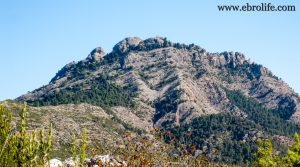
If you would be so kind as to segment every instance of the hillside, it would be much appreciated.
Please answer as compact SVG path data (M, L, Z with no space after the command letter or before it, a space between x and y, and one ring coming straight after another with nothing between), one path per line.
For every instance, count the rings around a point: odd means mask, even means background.
M165 38L156 37L143 40L136 37L124 39L115 45L111 53L105 54L102 48L96 48L82 61L69 63L59 71L51 80L49 84L19 97L15 100L21 102L26 101L30 106L30 118L36 126L43 125L53 122L57 138L67 137L82 127L88 128L88 135L96 134L96 140L101 140L121 137L120 129L141 133L147 133L155 127L172 132L179 141L185 143L187 148L194 143L198 151L202 152L213 160L229 163L242 164L252 161L252 153L255 148L255 142L257 138L271 137L277 141L278 149L284 149L293 133L300 132L300 96L283 81L266 68L247 59L242 53L236 52L209 53L199 46L192 44L188 45L170 42Z

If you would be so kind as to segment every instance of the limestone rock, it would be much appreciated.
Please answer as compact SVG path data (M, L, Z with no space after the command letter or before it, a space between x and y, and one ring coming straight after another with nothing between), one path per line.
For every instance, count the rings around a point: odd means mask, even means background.
M89 54L87 58L88 60L92 60L97 62L101 61L103 57L105 54L104 50L100 47L96 48Z
M140 44L141 41L142 43L142 39L141 39L137 37L129 37L119 42L119 43L114 46L113 51L119 52L121 53L125 53L129 51L131 49L135 47Z
M53 167L59 167L63 166L63 164L60 160L56 159L51 159L49 162L50 165L48 166Z

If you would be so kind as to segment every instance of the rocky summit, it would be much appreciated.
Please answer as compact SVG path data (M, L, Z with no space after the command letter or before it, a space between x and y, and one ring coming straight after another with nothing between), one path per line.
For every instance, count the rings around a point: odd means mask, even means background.
M148 133L154 128L158 128L171 131L180 140L187 132L191 132L192 143L196 144L198 150L206 154L210 158L217 161L243 164L245 160L252 161L251 155L243 152L251 152L253 144L258 137L270 137L276 139L283 146L288 143L292 134L299 131L300 115L300 97L296 92L264 66L251 62L244 54L237 52L210 53L199 46L192 44L173 43L165 38L157 37L144 40L137 37L130 37L121 41L114 46L112 52L106 54L101 47L95 48L84 60L67 64L52 78L49 84L18 97L17 101L26 101L35 115L41 115L31 118L33 122L42 124L48 121L52 121L57 137L70 136L67 131L71 132L82 127L86 127L90 135L94 133L100 134L99 127L105 127L105 120L109 120L113 117L117 122L110 125L116 129L125 129L142 133ZM98 135L99 139L111 136L117 137L121 132L108 133L107 127L102 135ZM229 152L233 148L240 151L243 158L237 157ZM45 116L44 121L40 120Z

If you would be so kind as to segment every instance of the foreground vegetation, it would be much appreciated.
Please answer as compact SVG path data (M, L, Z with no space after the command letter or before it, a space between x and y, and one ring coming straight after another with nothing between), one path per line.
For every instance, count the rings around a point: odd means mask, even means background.
M0 166L7 167L25 167L29 166L36 167L49 166L50 154L51 150L52 130L51 126L46 138L44 135L44 130L42 129L37 132L37 130L31 131L25 129L26 125L26 104L20 113L21 121L20 126L14 127L12 125L12 113L5 108L4 106L0 105L0 124L1 128L0 135ZM168 144L165 143L164 135L157 130L152 133L154 134L147 136L142 136L132 133L126 133L124 136L124 142L119 144L118 146L112 150L105 150L105 148L96 148L92 150L91 156L95 155L96 150L100 151L103 154L112 153L116 156L126 161L127 166L192 166L209 166L210 164L207 158L201 154L194 156L182 147L175 147L175 144L171 142ZM84 161L87 156L86 150L87 146L87 136L84 130L82 138L79 143L79 149L75 137L72 143L70 143L71 156L75 160L75 166L86 166ZM112 166L111 164L107 163L98 162L99 166ZM224 165L214 165L217 166L226 166Z
M95 155L96 150L102 150L97 153L106 154L112 153L116 157L125 161L128 166L138 167L143 166L161 166L165 167L170 166L189 166L193 167L210 166L229 166L211 162L203 153L197 151L197 145L184 143L179 140L169 131L163 132L159 130L154 130L152 134L143 136L132 133L125 133L124 137L124 141L115 148L111 150L98 147L92 150L91 156ZM0 166L19 167L31 166L34 167L38 166L40 167L49 165L52 138L52 128L50 127L46 137L43 129L31 131L26 130L26 106L19 112L21 120L19 126L12 126L12 114L4 107L0 104ZM287 153L279 153L274 150L271 140L257 140L257 148L251 148L249 152L245 151L234 145L239 143L232 143L232 150L224 150L224 152L228 151L228 153L233 152L242 154L244 153L249 156L253 156L253 161L246 166L263 167L275 166L284 167L300 166L300 135L295 134L293 145L289 147ZM73 143L70 144L70 149L72 153L72 157L76 160L75 166L85 166L85 160L88 154L86 152L88 138L84 130L82 138L78 143L75 138ZM224 115L224 118L211 116L210 119L213 124L207 129L207 134L221 126L213 123L220 119L227 124L232 124L221 128L233 128L234 138L239 138L243 132L243 129L238 130L236 122L243 122L229 115ZM113 164L98 162L98 166L113 166ZM255 127L257 125L244 122L247 125ZM203 127L203 121L199 121L201 122L196 126ZM186 135L192 139L190 135L187 130ZM198 135L207 135L205 132ZM194 122L193 127L195 127L197 122ZM199 146L202 146L199 140ZM197 138L192 140L198 140Z
M288 149L287 153L281 156L275 154L273 149L271 140L268 139L264 141L260 140L258 140L258 148L256 153L254 154L257 160L253 163L253 167L271 167L275 166L282 167L296 167L300 166L300 135L296 133L294 136L294 144L288 148Z
M16 167L31 166L45 166L50 158L49 156L51 145L52 128L51 127L48 133L48 137L44 137L44 131L42 128L38 134L37 131L30 132L25 130L26 124L26 104L20 113L21 120L21 124L19 130L16 129L11 126L12 113L8 112L1 104L0 107L0 128L1 126L0 133L0 166L11 167L18 166Z

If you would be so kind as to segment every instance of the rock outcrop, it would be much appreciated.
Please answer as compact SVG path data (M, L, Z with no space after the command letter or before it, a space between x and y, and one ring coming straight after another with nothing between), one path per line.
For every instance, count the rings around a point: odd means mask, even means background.
M105 54L104 50L100 47L97 48L96 48L88 55L87 59L91 61L97 61L97 62L101 61L101 60Z

